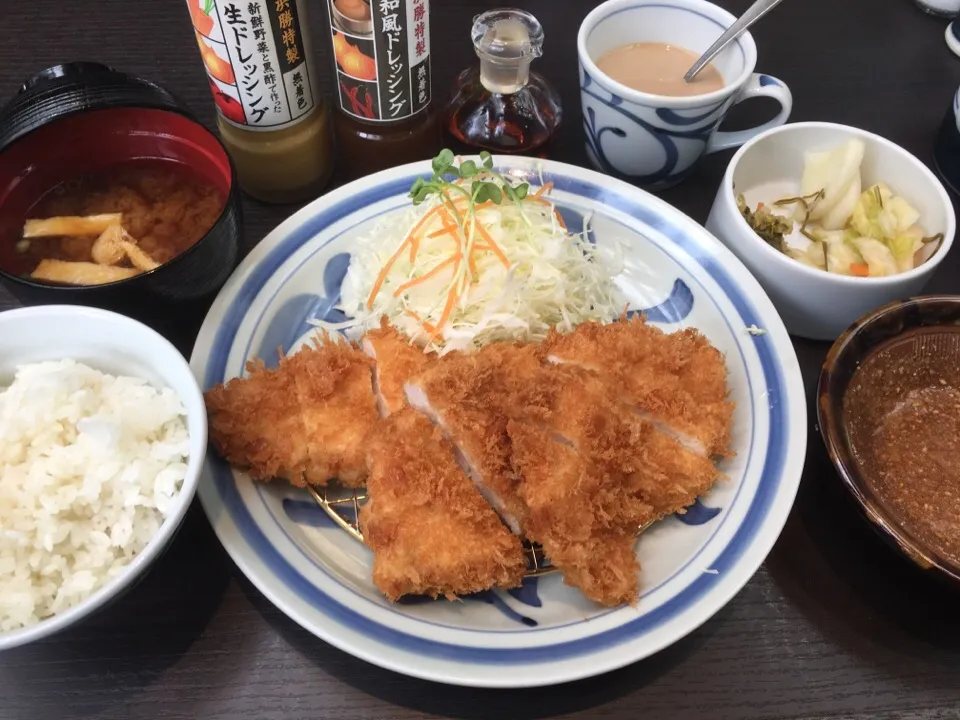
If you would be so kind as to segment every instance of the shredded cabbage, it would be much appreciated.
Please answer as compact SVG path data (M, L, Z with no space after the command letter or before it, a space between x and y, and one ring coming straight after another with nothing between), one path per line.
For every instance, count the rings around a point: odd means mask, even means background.
M475 349L493 341L511 340L538 341L554 326L565 332L586 321L612 322L627 306L612 278L622 270L622 259L598 251L587 239L587 219L579 232L568 232L553 204L543 197L514 202L504 197L502 204L483 203L474 214L483 231L468 220L453 230L438 208L445 201L435 194L421 204L392 214L356 243L342 287L340 309L353 320L348 334L357 335L379 326L382 317L426 350L444 354L451 351ZM414 253L407 245L411 234L419 239ZM493 252L483 229L503 255ZM446 302L453 304L444 321Z

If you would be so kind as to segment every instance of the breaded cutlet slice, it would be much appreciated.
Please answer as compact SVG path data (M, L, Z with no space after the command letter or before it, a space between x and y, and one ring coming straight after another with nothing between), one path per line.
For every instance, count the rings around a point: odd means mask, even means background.
M209 390L204 394L208 415L210 441L219 454L232 466L247 471L253 479L262 481L283 478L300 487L306 484L304 474L309 462L305 427L293 379L287 370L267 369L262 360L252 360L246 365L247 375L241 378L234 378Z
M366 474L364 440L379 418L373 388L373 361L352 343L339 342L325 334L282 362L280 372L291 374L303 421L308 457L304 472L307 483L322 486L334 478L344 487L362 487Z
M407 404L404 392L404 384L417 377L436 361L436 355L426 354L423 350L393 328L384 316L379 329L367 332L362 339L362 347L365 353L375 360L374 381L378 409L384 417L403 408Z
M295 354L281 359L277 368L268 370L260 360L248 362L246 377L236 378L205 393L211 441L215 448L231 465L246 470L255 481L283 478L300 487L310 484L324 487L334 477L347 487L360 487L366 478L363 440L378 419L372 384L372 361L354 345L335 341L325 336Z
M522 534L525 506L518 493L519 479L512 471L506 425L508 419L501 406L504 378L511 371L510 364L521 361L540 365L532 346L522 347L504 344L491 344L474 353L451 353L441 358L417 378L407 383L405 387L408 404L425 414L439 426L458 451L458 459L469 477L515 535Z
M370 474L367 483L368 501L361 507L360 520L365 542L374 553L373 582L392 602L405 595L445 596L450 599L496 587L520 586L527 562L519 540L507 530L458 465L451 445L425 415L406 407L382 420L368 441L367 462Z
M601 472L621 477L628 491L650 506L657 518L682 511L713 486L720 474L709 458L692 451L620 402L617 388L606 384L596 374L576 366L548 365L535 368L524 364L515 366L509 376L512 388L509 394L510 404L504 411L511 417L538 425L571 445L587 460L599 466Z
M586 597L600 604L611 607L623 604L637 605L639 598L639 583L640 565L636 554L637 538L636 530L619 529L599 532L580 542L565 541L562 537L556 537L549 550L545 544L544 549L553 564L561 569L565 584L578 588Z
M551 563L561 571L567 584L577 587L589 598L599 603L610 606L637 602L639 565L634 551L638 529L655 519L653 509L634 494L629 493L620 476L610 474L584 459L573 447L557 440L546 430L511 420L508 427L515 470L523 477L519 492L527 507L525 529L527 538L540 543Z
M668 334L639 318L604 324L587 321L566 335L551 331L541 347L550 362L574 364L598 373L603 380L617 387L624 401L634 406L641 415L657 424L660 429L673 435L692 450L709 456L730 454L730 435L734 405L729 399L726 367L723 355L702 335L692 328Z

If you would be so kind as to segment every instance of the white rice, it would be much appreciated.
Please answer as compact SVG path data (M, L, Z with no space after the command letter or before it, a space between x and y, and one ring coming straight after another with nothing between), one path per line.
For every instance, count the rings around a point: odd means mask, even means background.
M168 388L158 390L139 378L111 376L70 360L25 365L18 369L13 384L0 393L0 633L27 626L75 605L117 575L144 548L159 529L179 492L187 469L188 439L184 407L177 393Z

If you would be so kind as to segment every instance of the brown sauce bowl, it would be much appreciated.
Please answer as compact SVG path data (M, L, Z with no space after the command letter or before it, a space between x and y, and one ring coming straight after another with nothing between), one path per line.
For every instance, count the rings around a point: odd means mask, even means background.
M165 322L197 303L213 298L240 261L241 203L233 163L219 139L185 111L167 107L134 106L106 102L60 114L20 134L0 150L0 281L24 305L51 304L78 304L99 307L132 316L162 330ZM79 286L43 283L7 271L11 264L3 261L14 252L28 211L43 195L67 180L131 160L147 158L169 159L183 164L217 188L226 200L219 216L199 241L158 268L120 281L101 285ZM24 123L30 121L31 109L17 108L16 117ZM84 85L83 105L97 90ZM37 107L44 106L42 92ZM92 66L98 73L103 66Z
M820 375L817 396L817 412L819 428L829 456L843 482L859 509L883 538L917 566L956 583L960 583L960 564L925 538L923 530L897 510L893 502L875 489L875 484L865 474L864 463L858 461L854 451L853 434L845 419L844 399L858 369L881 346L890 348L907 333L928 332L939 327L954 334L960 325L960 296L930 295L890 303L859 319L838 338L828 353ZM944 347L944 361L957 368L960 358L954 343L932 343L933 348Z

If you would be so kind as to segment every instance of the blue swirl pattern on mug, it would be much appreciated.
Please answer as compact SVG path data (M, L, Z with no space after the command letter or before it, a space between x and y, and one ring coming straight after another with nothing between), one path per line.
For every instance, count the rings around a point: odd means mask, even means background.
M698 144L697 157L705 151L710 137L718 125L731 101L722 102L704 112L691 115L683 115L670 108L650 108L662 125L644 119L626 107L624 99L599 87L586 72L582 70L581 93L617 114L622 122L615 124L598 120L596 109L585 101L584 126L588 148L604 171L613 175L623 175L610 159L604 145L604 137L609 134L622 139L637 141L637 134L643 133L655 140L663 150L664 158L662 166L654 172L640 175L630 175L630 180L647 185L669 185L681 181L692 168L693 164L681 166L681 155L677 140L689 141Z

